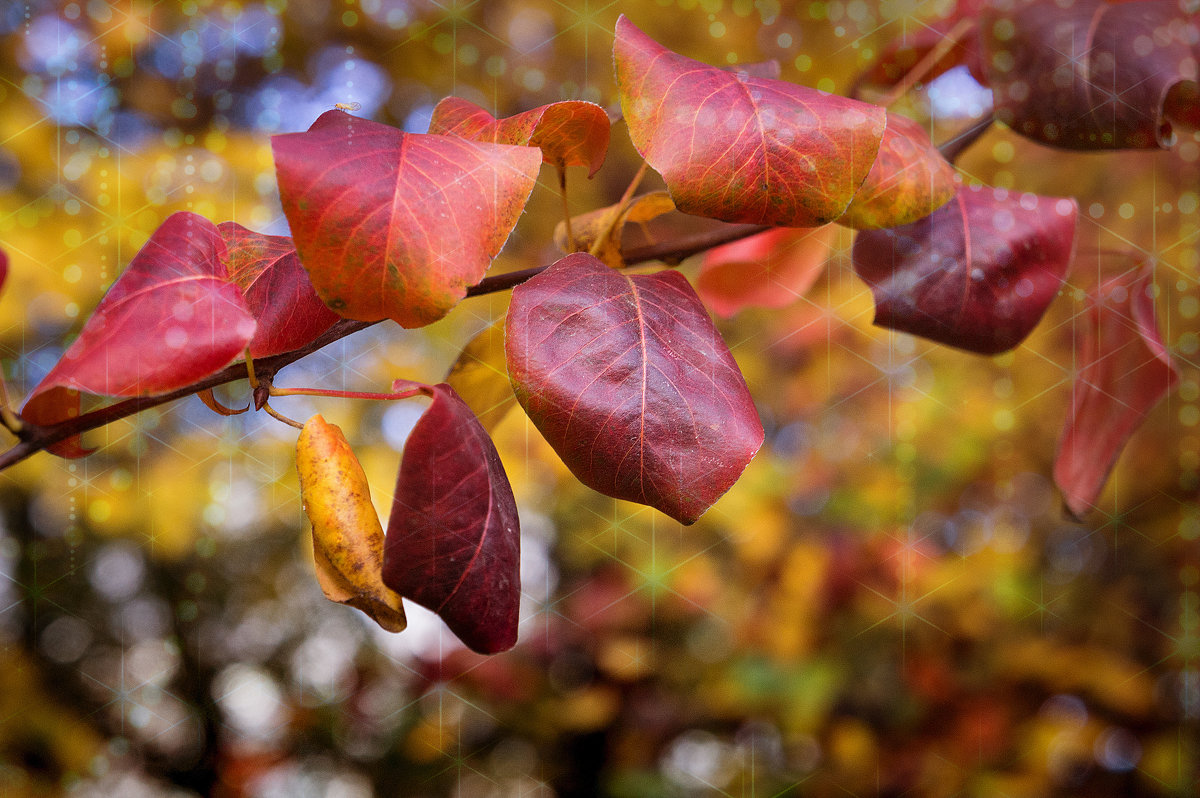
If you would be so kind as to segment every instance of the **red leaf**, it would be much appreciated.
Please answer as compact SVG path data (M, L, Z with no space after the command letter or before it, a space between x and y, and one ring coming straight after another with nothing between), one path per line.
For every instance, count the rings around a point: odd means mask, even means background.
M256 324L237 286L229 280L222 260L227 249L215 224L193 213L174 213L155 231L119 279L115 282L62 358L33 391L21 414L33 424L53 425L79 415L80 393L127 397L160 394L181 388L217 371L238 358L255 333ZM86 454L75 437L51 448L53 452L67 457Z
M720 316L728 318L748 307L781 308L794 302L806 293L822 272L838 229L832 225L814 229L777 228L709 250L704 256L696 281L696 292L708 307Z
M1017 346L1034 328L1065 279L1073 254L1077 207L1075 200L1011 194L1000 190L961 189L953 200L925 219L899 228L859 233L852 252L855 272L870 285L876 304L875 323L977 353L994 354Z
M507 320L506 356L516 396L532 420L570 469L584 484L606 495L650 505L684 523L691 524L736 481L763 442L764 431L739 369L687 280L674 270L631 277L611 269L590 255L575 252L514 290Z
M872 168L839 223L857 229L871 229L896 226L917 221L945 205L955 192L953 167L943 158L918 123L905 117L888 114L888 123Z
M1054 476L1070 512L1080 518L1094 503L1126 442L1145 416L1178 381L1178 371L1158 332L1152 293L1151 273L1147 268L1107 280L1088 295L1088 328L1079 371L1072 389L1072 402L1056 457Z
M320 298L341 317L369 321L390 318L405 327L423 326L443 317L465 294L467 287L479 281L515 225L537 177L541 159L538 149L468 141L456 136L410 134L334 110L324 113L307 132L275 136L272 140L282 203L302 262Z
M234 222L225 222L217 226L227 246L225 262L231 280L238 284L252 313L257 321L257 330L250 344L251 357L260 358L289 351L308 345L339 319L317 296L301 264L289 237L265 235L251 231Z
M0 289L2 289L7 277L8 269L8 259L4 250L0 249Z
M1078 0L1066 4L1024 0L1008 11L985 10L980 24L987 78L994 92L997 118L1021 134L1046 144L1073 149L1153 148L1170 146L1173 138L1170 122L1164 117L1164 105L1173 86L1198 80L1195 44L1199 35L1196 15L1182 11L1177 0L1155 0L1115 4L1101 0ZM1174 108L1174 114L1189 117L1187 109Z
M519 525L515 499L494 445L469 408L448 385L425 386L401 380L393 384L393 391L406 387L419 388L434 400L418 421L405 444L384 549L383 580L388 587L439 614L454 633L472 650L486 654L507 650L516 643L520 592Z
M650 39L623 16L618 20L614 50L618 90L632 141L643 158L662 175L679 210L726 221L797 227L813 227L841 218L871 170L889 122L884 108L785 82L712 67L670 51ZM910 150L936 160L912 173L925 172L933 178L934 192L944 203L953 193L952 170L929 146L923 132ZM877 221L891 225L912 221L929 211L925 206L893 209L901 215ZM905 128L896 135L911 135L912 128Z
M483 108L459 97L446 97L433 110L429 133L461 136L470 140L513 145L531 145L541 148L544 162L558 166L587 166L591 177L602 166L609 144L611 124L603 108L593 103L584 101L563 101L550 104L498 120Z

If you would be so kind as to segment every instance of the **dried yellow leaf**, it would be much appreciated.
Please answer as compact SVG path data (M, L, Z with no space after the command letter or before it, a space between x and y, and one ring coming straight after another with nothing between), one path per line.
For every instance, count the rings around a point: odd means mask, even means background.
M365 474L339 427L316 415L305 424L297 441L297 463L304 509L312 524L315 564L318 581L328 599L362 610L387 631L400 632L407 626L400 595L384 585L381 579L384 533L372 503Z

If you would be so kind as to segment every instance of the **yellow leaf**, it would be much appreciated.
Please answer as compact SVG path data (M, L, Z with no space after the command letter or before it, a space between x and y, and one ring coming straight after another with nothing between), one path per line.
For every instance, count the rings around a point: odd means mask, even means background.
M624 206L614 205L578 216L572 221L574 246L576 251L589 251L612 268L623 268L625 263L621 253L622 234L626 225L645 223L676 209L667 191L655 191L632 198ZM555 242L564 251L568 250L564 225L560 223L555 231Z
M384 538L383 530L372 503L365 474L339 427L328 423L317 414L305 424L297 441L296 454L304 509L312 524L315 563L318 581L328 599L362 610L387 631L400 632L407 626L400 595L384 585L381 578Z
M483 426L490 434L517 402L507 372L504 347L505 333L505 322L501 320L484 329L468 342L452 367L445 380L459 395L475 414Z

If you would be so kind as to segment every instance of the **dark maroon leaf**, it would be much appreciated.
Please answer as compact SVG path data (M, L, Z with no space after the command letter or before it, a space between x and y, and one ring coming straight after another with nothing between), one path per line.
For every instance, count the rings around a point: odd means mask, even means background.
M542 158L539 149L470 141L461 137L408 133L335 110L324 113L307 132L272 137L282 205L290 224L296 249L317 293L341 317L369 321L389 318L406 327L423 326L443 317L484 274L518 220L538 174Z
M256 324L236 284L229 280L223 260L227 249L215 224L191 212L174 213L156 230L117 281L113 284L66 353L33 391L21 414L33 424L53 425L78 415L81 393L109 396L144 396L172 392L217 371L238 358L255 333ZM49 449L63 456L80 456L86 453L74 437Z
M7 277L8 269L8 259L4 250L0 249L0 289L2 289Z
M1178 381L1178 370L1163 343L1156 323L1150 270L1145 268L1107 280L1088 295L1088 326L1080 361L1081 365L1072 388L1072 403L1056 457L1054 476L1070 512L1080 518L1096 500L1123 447L1145 416Z
M312 286L289 237L265 235L251 231L234 222L224 222L217 226L227 246L225 261L229 276L241 289L250 310L257 321L257 329L249 348L253 357L260 358L296 349L310 343L340 318L320 300Z
M740 371L688 281L675 271L629 276L609 268L589 254L575 252L514 290L507 320L506 352L509 374L520 404L573 473L586 485L606 495L650 505L686 524L692 523L736 481L763 442L763 429Z
M975 188L962 188L953 200L929 216L905 227L859 233L853 251L854 271L871 286L876 305L875 323L978 353L995 354L1017 346L1035 326L1064 281L1073 255L1077 207L1074 200Z
M469 649L486 654L507 650L516 643L520 592L519 524L514 496L494 445L474 415L449 385L425 386L401 380L392 385L394 392L406 387L419 388L434 400L413 429L405 445L384 546L383 581L389 588L437 613Z
M993 88L997 118L1021 134L1046 144L1070 149L1167 148L1173 141L1171 125L1163 113L1168 95L1180 82L1197 82L1196 44L1200 34L1195 13L1184 13L1178 0L1149 0L1117 4L1102 0L1075 0L1069 3L1022 0L986 9L981 17L981 37L988 82ZM1173 114L1187 118L1190 114L1186 108L1174 107Z

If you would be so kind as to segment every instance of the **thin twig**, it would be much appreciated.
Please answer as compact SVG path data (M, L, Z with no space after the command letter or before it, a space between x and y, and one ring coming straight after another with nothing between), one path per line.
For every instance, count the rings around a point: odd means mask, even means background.
M59 442L149 409L167 404L204 390L248 378L248 363L238 361L222 370L192 384L165 394L127 399L80 415L50 426L34 425L22 419L18 443L0 454L0 472ZM622 253L626 264L633 264L657 260L674 265L689 256L716 246L753 235L768 228L755 225L731 225L675 239L669 244L654 244L630 249ZM342 319L307 345L284 353L253 360L254 376L259 383L263 401L269 396L268 387L278 371L336 341L380 323ZM472 297L508 290L543 272L547 265L487 277L467 290L466 295Z
M619 201L612 206L590 250L590 254L598 256L618 225L621 221L637 188L648 171L648 163L643 161L637 172L625 190Z
M976 27L977 23L974 19L964 18L957 23L946 35L909 70L875 103L884 107L890 106L904 96L918 83L930 74L937 64L959 44L963 37Z

